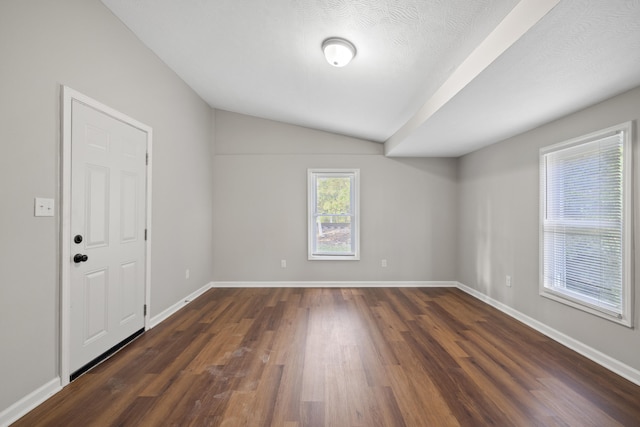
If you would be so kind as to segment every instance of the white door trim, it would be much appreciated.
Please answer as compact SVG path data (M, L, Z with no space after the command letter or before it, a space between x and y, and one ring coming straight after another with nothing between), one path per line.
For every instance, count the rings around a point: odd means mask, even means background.
M69 384L70 369L70 264L71 190L71 109L72 99L80 102L105 114L139 129L147 134L147 144L148 164L146 172L146 223L147 237L145 245L145 304L147 308L144 318L144 324L145 330L149 329L150 309L150 280L151 236L152 154L152 128L66 86L61 86L61 161L60 204L61 208L60 217L60 301L60 355L59 364L61 387Z

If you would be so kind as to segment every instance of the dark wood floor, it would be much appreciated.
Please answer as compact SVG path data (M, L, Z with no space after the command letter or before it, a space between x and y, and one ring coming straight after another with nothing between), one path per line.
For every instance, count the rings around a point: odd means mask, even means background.
M285 426L640 426L640 388L462 292L452 288L403 289L213 289L85 375L17 422L14 426Z

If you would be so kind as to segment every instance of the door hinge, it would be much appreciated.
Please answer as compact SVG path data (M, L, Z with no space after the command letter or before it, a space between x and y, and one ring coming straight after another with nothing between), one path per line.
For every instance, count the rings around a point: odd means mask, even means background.
M147 238L147 229L145 229L144 232L144 239L146 242Z
M143 310L143 315L146 316L147 314L147 306L145 303Z
M146 153L146 157L145 160L147 166L149 163L149 153Z

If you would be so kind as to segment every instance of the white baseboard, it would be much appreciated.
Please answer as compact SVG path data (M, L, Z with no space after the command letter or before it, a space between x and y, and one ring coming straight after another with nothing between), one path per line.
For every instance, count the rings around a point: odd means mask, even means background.
M396 287L457 287L459 282L451 281L219 281L212 284L212 288L345 288Z
M534 329L550 338L571 349L628 380L640 386L640 371L625 364L605 354L538 321L476 290L461 283L458 283L458 288L472 296L488 304Z
M27 395L0 413L0 426L5 427L16 421L20 418L58 392L62 389L60 378L56 377L50 381Z
M191 294L177 302L157 315L150 318L150 329L156 326L169 317L203 294L213 286L213 282L209 282L209 283L205 285Z

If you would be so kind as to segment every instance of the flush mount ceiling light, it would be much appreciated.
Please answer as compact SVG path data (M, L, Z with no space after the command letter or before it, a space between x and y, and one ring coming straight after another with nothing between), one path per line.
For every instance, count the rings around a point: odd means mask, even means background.
M355 46L350 42L341 38L328 38L322 44L322 49L327 60L332 66L339 67L344 67L352 60L356 53Z

